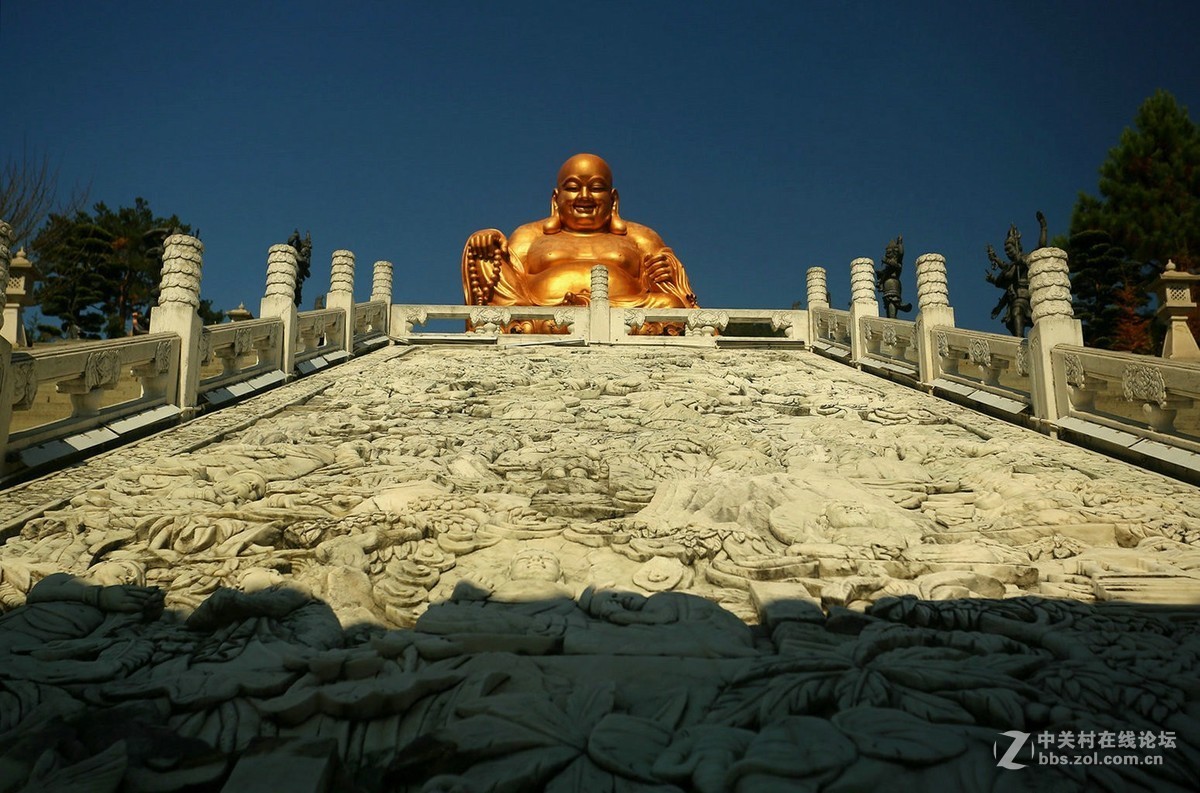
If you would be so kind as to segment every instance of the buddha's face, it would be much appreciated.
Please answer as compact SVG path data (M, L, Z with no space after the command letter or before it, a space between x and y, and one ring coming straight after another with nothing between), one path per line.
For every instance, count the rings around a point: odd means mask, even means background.
M140 586L145 584L145 569L140 563L130 560L111 560L99 563L88 571L87 577L90 583L103 586L130 584Z
M580 154L569 159L560 169L554 200L558 214L563 226L570 231L591 232L607 229L611 220L615 195L612 185L611 171L604 160L594 155Z
M557 582L561 576L561 567L557 558L554 554L534 549L528 549L517 553L513 558L510 567L510 580L517 581L534 581Z
M219 503L237 503L262 498L265 493L267 485L266 479L256 472L245 471L236 473L228 478L217 483L214 487L214 491Z

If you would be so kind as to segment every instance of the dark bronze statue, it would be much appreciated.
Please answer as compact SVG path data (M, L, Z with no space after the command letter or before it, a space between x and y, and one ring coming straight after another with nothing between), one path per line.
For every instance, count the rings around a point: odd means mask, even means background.
M311 273L311 254L312 246L311 233L306 231L305 238L301 240L298 229L296 229L288 240L287 244L295 249L297 260L297 278L294 299L295 305L299 307L302 299L302 285Z
M1029 285L1029 258L1022 248L1021 235L1015 224L1011 224L1003 247L1009 262L1001 262L991 244L986 247L990 265L985 276L988 282L1004 290L1004 294L991 313L993 320L1004 311L1003 323L1013 336L1023 337L1027 329L1032 326ZM1038 249L1047 245L1047 223L1043 213L1039 210L1036 214L1040 227Z
M909 312L912 307L910 303L902 303L902 289L900 277L904 252L902 234L898 236L887 244L881 267L876 270L876 282L877 290L882 294L887 318L896 318L898 311Z

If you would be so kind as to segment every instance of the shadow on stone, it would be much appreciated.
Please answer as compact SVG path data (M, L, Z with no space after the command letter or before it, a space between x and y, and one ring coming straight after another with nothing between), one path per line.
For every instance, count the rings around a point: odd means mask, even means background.
M862 612L803 601L775 602L762 625L750 626L709 600L673 591L649 595L589 588L580 595L488 592L463 584L423 614L412 629L393 630L367 623L342 627L330 606L284 585L249 593L220 588L190 615L162 609L152 587L97 587L60 574L37 583L25 605L0 616L0 791L82 788L99 791L233 790L620 790L1111 789L1191 790L1200 772L1200 613L1195 608L1021 598L926 601L911 597L883 599Z

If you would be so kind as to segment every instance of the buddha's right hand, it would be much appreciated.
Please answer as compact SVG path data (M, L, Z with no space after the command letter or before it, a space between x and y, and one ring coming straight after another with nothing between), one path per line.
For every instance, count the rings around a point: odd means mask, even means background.
M469 257L475 261L502 261L507 259L508 253L507 241L504 234L494 228L474 233L469 237L466 246Z
M495 229L488 229L471 234L464 248L464 284L467 290L467 300L470 305L488 305L491 301L504 264L509 261L507 241L503 233Z

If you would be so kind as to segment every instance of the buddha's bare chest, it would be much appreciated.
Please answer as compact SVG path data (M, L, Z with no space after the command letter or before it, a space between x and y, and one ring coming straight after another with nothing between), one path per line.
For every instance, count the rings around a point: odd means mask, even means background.
M640 271L641 255L636 244L624 237L611 234L599 234L583 236L569 236L565 234L543 236L530 246L525 258L526 271L532 276L562 267L573 268L604 264L624 271L636 277Z

